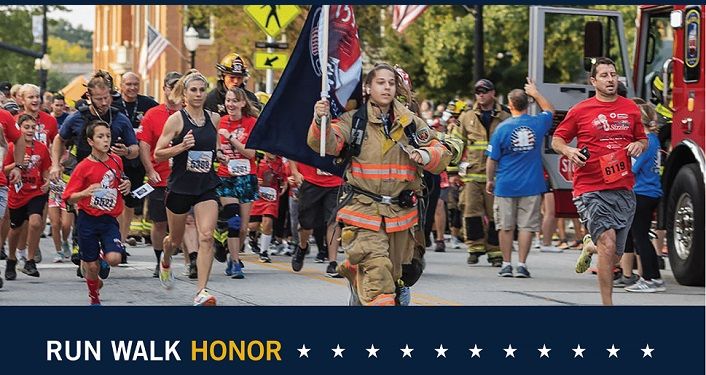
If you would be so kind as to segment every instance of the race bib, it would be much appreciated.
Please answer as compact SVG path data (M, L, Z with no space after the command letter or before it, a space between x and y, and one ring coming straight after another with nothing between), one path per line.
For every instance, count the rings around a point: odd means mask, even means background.
M90 202L90 206L100 210L109 211L113 209L116 205L117 201L117 189L113 188L102 188L96 190L92 193Z
M600 157L599 160L602 174L604 182L609 184L615 182L628 175L630 168L630 163L627 157L625 150L620 150Z
M46 133L36 132L35 135L34 140L38 141L46 145L47 143L47 135Z
M332 174L319 169L318 167L316 171L317 173L317 175L326 176L332 176Z
M19 193L23 186L23 183L21 179L16 183L14 184L14 188L17 193Z
M228 161L228 169L229 173L233 176L242 176L249 175L251 170L250 167L250 161L246 159L232 159Z
M268 187L260 187L259 190L259 194L261 198L267 201L276 201L277 196L277 192L274 188Z
M187 162L186 170L191 172L200 173L207 173L211 170L212 166L212 158L213 154L212 151L188 151Z

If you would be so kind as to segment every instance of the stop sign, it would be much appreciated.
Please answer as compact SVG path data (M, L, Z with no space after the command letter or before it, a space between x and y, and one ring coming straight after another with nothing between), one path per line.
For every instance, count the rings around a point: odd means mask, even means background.
M572 182L573 180L574 168L574 164L565 156L562 154L558 160L558 170L560 175L568 182Z

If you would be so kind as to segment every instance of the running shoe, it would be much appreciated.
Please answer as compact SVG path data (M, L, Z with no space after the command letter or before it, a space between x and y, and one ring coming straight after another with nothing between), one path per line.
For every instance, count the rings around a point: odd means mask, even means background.
M226 267L224 271L224 274L227 276L232 276L232 269L233 263L229 256L229 258L226 263Z
M267 251L265 250L260 251L259 260L262 263L270 263L272 262L270 257L269 256Z
M636 282L631 285L625 286L624 289L629 292L644 293L654 293L658 292L657 285L653 281L649 281L642 279L644 278L639 278Z
M64 257L63 252L59 251L61 252L56 252L52 260L53 263L62 263L64 259Z
M338 265L336 261L330 261L326 269L326 276L332 278L342 278L342 277L337 271L337 269Z
M127 244L131 246L135 246L137 245L137 241L136 237L132 236L129 236L126 241Z
M516 272L515 277L518 278L531 278L530 272L528 270L526 266L518 266Z
M307 248L303 249L298 246L296 246L295 251L292 257L291 263L292 269L295 272L300 272L303 267L305 255L309 248L309 246L307 243Z
M239 263L238 263L233 262L231 272L233 280L234 279L242 279L245 277L243 271L242 273L242 268Z
M40 249L37 249L35 253L34 259L33 259L35 263L41 263L43 259L42 254Z
M160 267L160 272L159 276L160 282L163 287L167 289L171 289L173 286L175 278L171 269L171 267L167 267L165 268L163 264Z
M35 277L39 277L40 275L38 270L37 270L35 262L33 258L32 260L27 260L24 265L25 266L21 268L21 271L29 276Z
M503 262L502 259L503 258L497 258L493 259L490 259L488 260L492 267L501 267Z
M575 268L575 272L580 274L586 272L589 268L591 264L591 259L593 254L593 250L595 250L595 246L591 240L591 236L587 234L583 239L583 248L577 260Z
M322 252L318 252L314 260L315 263L324 263L326 260L327 256L328 255Z
M654 283L656 288L658 292L665 292L666 290L666 284L664 280L662 279L652 279L651 281Z
M215 306L216 304L216 300L215 296L210 295L210 294L206 289L202 289L195 297L193 302L193 306Z
M154 270L153 274L153 278L157 278L159 277L160 267L159 263L157 263Z
M123 251L121 255L121 260L120 264L127 264L127 258L129 254L125 251Z
M502 267L498 274L499 277L513 277L513 268L511 265L507 265L507 266Z
M107 279L109 276L111 268L109 264L105 259L101 258L99 258L99 263L100 267L99 272L99 277L102 279Z
M72 252L71 248L68 242L63 242L61 246L63 253L63 257L66 259L70 259Z
M4 245L0 250L0 260L6 260L7 258L7 253L6 255Z
M434 250L436 252L445 252L446 250L445 242L443 241L435 241L435 245L436 243Z
M17 279L16 278L16 266L18 261L17 260L7 259L6 265L5 276L5 280L9 280L8 281Z
M551 253L563 253L563 250L555 246L551 245L540 245L540 252Z
M627 277L623 275L613 281L613 287L628 287L633 285L637 283L640 279L639 275L633 274L631 276Z
M396 296L397 302L399 306L409 306L411 302L411 291L409 287L405 286L398 286L396 289Z
M452 247L455 249L459 249L461 246L462 241L459 240L456 236L452 236L451 241Z

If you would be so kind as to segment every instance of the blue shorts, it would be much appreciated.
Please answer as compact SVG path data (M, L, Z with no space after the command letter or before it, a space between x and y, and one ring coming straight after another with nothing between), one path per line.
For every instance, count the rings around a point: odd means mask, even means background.
M226 197L237 198L241 204L254 202L259 198L257 176L252 174L252 175L228 177L221 177L221 183L217 190L217 194L221 197Z
M104 253L113 252L124 252L125 250L121 242L121 236L117 219L108 215L97 216L99 217L89 215L82 211L79 211L76 224L78 235L79 254L81 260L88 262L96 261L99 257L100 250L102 249Z

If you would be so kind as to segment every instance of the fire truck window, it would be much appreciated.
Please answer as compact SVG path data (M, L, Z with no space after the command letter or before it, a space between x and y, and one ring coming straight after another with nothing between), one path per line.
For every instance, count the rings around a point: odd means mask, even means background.
M648 99L651 91L650 87L652 80L655 75L661 75L662 69L664 62L672 56L674 38L673 30L670 25L669 13L661 14L650 14L648 32L654 39L654 49L653 58L650 63L645 62L644 70L645 74L645 79L642 86L644 91L638 95L645 99Z
M559 14L548 13L545 18L544 63L544 82L559 84L588 84L589 73L584 70L583 52L584 53L583 43L584 27L587 21L599 21L603 26L603 50L607 56L615 61L618 73L621 77L625 77L624 64L622 60L622 49L626 46L620 46L617 24L616 20L609 17Z
M698 6L691 6L686 9L684 33L684 82L698 82L699 78L701 54L701 41L704 37L700 35L704 27L700 24L701 15Z

